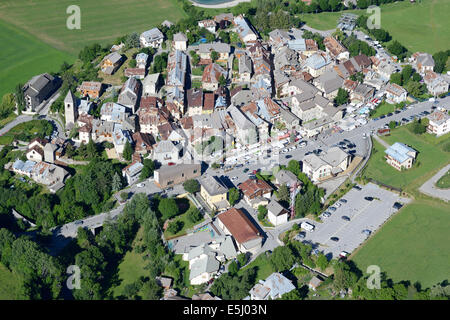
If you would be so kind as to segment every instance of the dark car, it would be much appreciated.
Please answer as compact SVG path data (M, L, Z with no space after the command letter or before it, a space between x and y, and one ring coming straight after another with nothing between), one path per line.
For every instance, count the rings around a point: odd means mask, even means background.
M337 242L339 241L339 238L337 237L331 237L330 240Z
M356 184L353 188L359 191L363 189L357 185Z
M387 116L383 115L379 117L381 118L379 119L383 119Z
M236 168L240 168L244 166L243 164L240 164L236 165Z
M402 118L401 121L404 122L408 122L409 120L405 118Z
M430 112L426 111L422 112L426 115L430 114Z
M387 116L389 117L393 115L393 113L388 113Z
M372 197L367 196L363 198L368 201L373 201L374 198Z
M401 112L400 110L395 110L394 113L397 114Z
M350 218L347 216L342 216L341 218L346 221L350 221Z
M395 202L393 206L394 209L399 210L401 208L402 208L403 205L401 203L397 202Z
M292 158L292 155L286 155L285 158L287 159Z
M246 168L242 171L245 173L247 173L249 170L249 168Z
M308 155L312 154L314 152L308 151L310 152L306 152L305 155L305 156Z
M339 202L343 203L347 203L347 200L345 199L340 199Z

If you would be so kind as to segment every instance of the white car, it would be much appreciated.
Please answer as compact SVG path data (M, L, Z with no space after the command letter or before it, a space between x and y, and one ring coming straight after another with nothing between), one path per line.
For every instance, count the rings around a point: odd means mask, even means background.
M333 205L338 208L341 206L341 203L339 202L337 202Z
M239 177L235 176L231 178L231 181L234 181L238 179L238 178Z
M140 188L144 186L144 184L142 183L138 183L136 186Z

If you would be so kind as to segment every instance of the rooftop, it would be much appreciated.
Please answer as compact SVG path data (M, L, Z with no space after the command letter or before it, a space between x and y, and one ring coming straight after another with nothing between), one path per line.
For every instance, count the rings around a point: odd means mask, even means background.
M262 237L259 232L257 228L250 220L247 216L241 209L231 208L225 212L218 215L217 217L225 226L235 239L235 240L241 244L254 239Z

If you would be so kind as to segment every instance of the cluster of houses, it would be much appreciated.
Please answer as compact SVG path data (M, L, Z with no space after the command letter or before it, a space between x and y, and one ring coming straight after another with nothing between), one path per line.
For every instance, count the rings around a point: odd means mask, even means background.
M163 189L201 175L201 171L195 161L204 156L197 147L219 136L225 145L241 151L298 135L312 137L335 126L353 106L368 103L376 93L383 95L388 103L397 103L407 100L408 93L403 87L389 82L390 75L397 71L395 64L387 58L369 57L363 54L351 57L349 51L335 38L330 36L323 39L324 50L312 39L303 39L303 31L295 28L288 30L273 30L264 42L244 15L219 14L212 19L199 21L198 25L216 34L219 29L235 32L241 43L235 46L217 41L209 43L189 44L186 34L180 32L174 35L169 50L166 75L147 74L149 57L144 52L136 55L136 67L123 70L127 80L123 83L116 101L101 104L99 118L92 115L94 104L103 93L105 85L100 82L85 81L77 89L77 94L69 91L64 100L66 129L76 128L78 135L73 140L78 143L110 141L114 146L107 155L121 159L127 142L132 145L135 153L132 163L124 169L123 174L130 184L136 182L143 167L141 159L148 157L163 165L155 174L155 183ZM313 182L319 182L347 170L351 156L336 146L320 155L310 154L303 159L303 170ZM33 113L54 94L61 84L61 80L48 74L42 74L32 78L23 88L27 111ZM409 61L422 76L430 92L435 95L447 92L449 80L446 75L439 75L433 71L434 61L430 54L417 52ZM262 182L253 180L239 185L245 200L251 207L270 204L270 189ZM212 209L226 209L225 187L211 180L202 184L203 196ZM113 75L125 61L120 52L122 46L115 45L100 63L101 72ZM156 27L142 33L139 39L141 47L159 48L166 39L164 34ZM435 112L430 119L428 131L439 135L448 131L448 115ZM340 88L348 91L351 105L338 106L333 102ZM190 74L193 67L189 51L195 51L200 58L201 76ZM357 73L363 74L362 82L350 80ZM192 87L194 79L201 80L200 86ZM273 211L283 212L274 204ZM172 24L165 20L165 25L170 28ZM272 216L272 221L276 222L278 218Z
M63 187L66 179L70 177L70 175L63 167L56 164L61 156L64 145L50 142L44 139L35 138L29 143L25 153L27 160L16 159L10 168L10 170L18 174L27 176L35 181L48 187L50 191L54 193Z

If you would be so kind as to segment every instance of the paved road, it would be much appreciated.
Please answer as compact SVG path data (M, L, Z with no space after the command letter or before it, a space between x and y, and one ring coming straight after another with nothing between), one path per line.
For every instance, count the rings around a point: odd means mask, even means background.
M37 113L38 119L42 119L51 122L54 127L54 132L58 136L63 139L67 138L64 131L63 127L61 123L61 120L54 115L48 114L49 109L51 105L59 96L59 92L57 92L41 107ZM5 134L14 127L22 123L28 122L33 120L33 115L26 114L22 114L17 117L12 121L5 125L0 131L0 136Z
M441 189L436 187L435 185L438 180L445 174L450 170L450 164L449 164L443 168L436 174L422 185L419 189L421 192L426 194L432 197L439 198L445 201L450 201L450 189Z
M4 135L6 133L14 127L22 123L30 121L34 118L33 117L29 115L20 115L17 117L12 121L7 124L1 129L0 130L0 136Z

